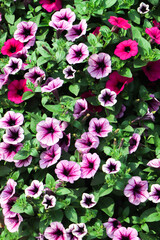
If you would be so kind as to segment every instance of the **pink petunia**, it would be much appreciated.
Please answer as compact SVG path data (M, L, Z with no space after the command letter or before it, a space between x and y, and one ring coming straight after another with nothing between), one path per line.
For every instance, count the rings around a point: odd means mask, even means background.
M145 32L151 37L154 41L155 42L158 44L160 44L160 29L159 31L158 27L152 27L150 28L146 28Z
M59 78L59 77L55 79L54 79L50 77L51 78L48 78L45 84L41 87L41 91L42 93L47 92L53 92L54 94L54 90L55 90L63 85L64 81Z
M109 218L107 222L103 223L103 225L106 229L106 233L109 238L113 238L114 234L115 231L122 226L120 222L115 218Z
M3 191L1 192L0 197L0 203L7 203L10 198L13 197L14 193L15 195L15 188L17 184L13 179L9 179L7 182L6 186L5 186Z
M68 66L63 70L63 74L65 74L65 78L67 79L71 79L75 77L75 72L76 72L75 68L74 70L72 66Z
M149 198L148 199L154 203L160 203L160 185L158 184L153 184L151 187L151 192L149 194Z
M91 154L92 153L86 153L88 154L83 154L82 158L82 162L80 163L81 167L81 178L89 178L94 177L94 176L96 173L100 165L100 160L99 156L95 153Z
M66 59L69 64L74 64L83 62L83 60L87 58L89 55L88 47L83 43L81 43L77 45L72 45L69 50L68 55L67 54Z
M160 79L160 70L159 72L160 64L160 60L152 62L148 62L146 66L142 67L142 69L146 76L148 77L149 81L158 81L156 80Z
M6 144L7 143L15 145L18 143L22 142L24 138L24 132L23 128L20 127L20 126L16 126L11 128L6 129L6 133L3 136L3 140Z
M126 60L132 57L132 56L136 56L138 53L138 44L137 42L130 39L129 40L125 40L117 45L115 50L114 53L117 56L122 60Z
M17 145L10 144L3 142L1 142L0 145L0 150L2 157L2 159L8 162L14 162L15 160L13 159L15 155L23 146L23 144L21 143L15 144Z
M102 106L104 107L111 106L115 105L117 102L116 98L117 96L115 92L110 90L111 89L106 88L100 91L102 92L98 95L98 99L101 105Z
M29 72L25 73L24 77L25 79L29 79L34 85L36 88L38 85L38 83L45 79L45 72L38 67L34 67L30 69L29 68Z
M12 207L15 203L18 197L17 197L13 195L11 198L9 198L7 202L1 202L1 206L3 210L2 211L4 216L7 217L15 216L15 212L12 212L11 209Z
M87 112L88 106L87 101L84 99L78 99L75 104L74 108L74 112L73 116L76 120L77 119L79 118Z
M130 227L126 228L125 227L121 227L117 229L114 233L113 238L112 240L125 240L123 239L130 240L140 240L139 236L138 238L138 233L136 229Z
M130 143L129 150L129 154L131 154L136 151L139 145L141 137L138 133L134 133L132 137L130 138L129 143Z
M30 165L32 161L32 156L30 156L22 160L15 160L15 165L17 168L26 167Z
M4 222L9 232L17 232L21 223L23 220L22 216L18 213L14 213L16 214L13 216L8 216L4 218Z
M96 119L98 118L92 118L89 123L89 126L88 131L94 135L100 137L107 137L109 132L112 132L112 127L109 123L109 121L105 118Z
M105 164L103 165L102 166L102 171L108 174L114 174L118 172L119 172L121 166L121 162L120 161L116 161L116 160L112 158L108 158Z
M27 22L23 21L21 22L17 25L17 29L14 33L14 37L17 41L18 40L23 43L23 42L27 42L33 38L34 37L35 37L36 32L38 28L36 23L35 23L31 21Z
M51 240L67 240L66 230L65 229L62 223L56 222L52 222L50 225L50 227L47 227L45 230L44 235L46 239Z
M152 159L154 160L151 160L146 164L151 167L160 169L160 159Z
M53 208L56 204L56 199L54 195L51 195L45 194L43 200L42 204L44 205L45 209Z
M80 205L84 208L91 208L95 206L96 204L95 198L93 194L83 193L82 196L82 200L80 201Z
M80 23L77 25L73 25L71 29L69 29L67 34L65 36L68 41L72 41L73 42L77 39L81 37L81 36L86 34L87 24L85 19L82 19Z
M79 152L84 153L86 153L90 151L90 149L94 148L95 149L97 148L99 144L99 140L97 136L95 136L88 132L86 132L82 134L80 139L77 139L75 143L75 146Z
M3 116L0 120L0 128L2 128L6 129L11 128L17 126L19 126L23 124L24 118L23 114L19 113L15 113L14 111L7 111L4 116L4 118Z
M33 180L31 183L31 185L25 189L25 195L31 197L35 198L39 197L42 193L43 189L44 191L44 186L42 182L40 182L37 180Z
M19 71L22 69L22 60L18 58L12 57L9 59L9 63L6 65L5 65L4 69L5 73L14 75Z

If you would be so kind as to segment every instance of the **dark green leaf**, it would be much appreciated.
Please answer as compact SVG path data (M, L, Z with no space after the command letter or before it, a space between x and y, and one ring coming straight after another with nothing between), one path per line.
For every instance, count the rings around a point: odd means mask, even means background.
M70 206L68 206L65 210L65 215L71 222L76 223L78 222L78 218L76 210L72 207Z

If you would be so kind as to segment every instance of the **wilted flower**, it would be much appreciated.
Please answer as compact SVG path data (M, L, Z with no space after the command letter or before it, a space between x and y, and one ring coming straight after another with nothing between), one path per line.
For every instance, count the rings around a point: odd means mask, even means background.
M86 153L88 154L83 154L82 158L82 162L80 163L81 167L81 178L89 178L93 177L96 173L98 169L100 164L100 160L99 156L95 153L91 154L92 153Z
M65 228L64 227L61 223L57 222L52 222L50 225L50 227L47 227L44 233L45 238L51 240L65 240L67 239L66 232Z
M99 144L99 140L97 136L95 136L88 132L86 132L81 135L81 139L77 139L75 143L75 146L79 152L84 153L85 153L89 152L91 148L97 149L95 148L97 148Z
M137 11L141 14L147 14L145 13L149 12L149 5L144 3L145 2L141 2L138 8L137 7Z
M119 161L114 160L116 159L110 158L109 158L103 166L102 164L102 171L108 174L113 174L119 172L121 166L121 162Z
M31 197L35 198L39 197L42 193L43 189L44 191L44 186L42 182L40 182L37 180L33 180L31 183L31 185L25 189L25 195Z
M137 42L130 39L128 40L124 40L124 41L119 43L116 47L115 52L114 50L114 54L120 58L121 60L125 60L128 59L133 56L137 55L138 51L138 44Z
M117 100L116 101L116 96L117 96L115 92L110 90L111 89L104 88L106 89L101 90L101 92L99 96L98 94L98 99L100 103L103 107L112 106L116 104Z
M138 233L136 229L130 227L126 228L125 227L121 227L117 229L114 233L114 235L112 240L122 240L126 239L127 240L140 240L139 236L138 238Z
M42 203L45 207L45 209L48 209L54 207L56 204L56 199L54 195L50 195L46 194L45 193L44 198Z
M82 19L80 23L77 25L73 25L71 29L69 29L67 34L64 36L66 37L68 41L72 41L73 42L77 39L81 37L81 36L86 34L87 24L85 19Z
M63 74L65 74L65 78L67 79L71 79L75 77L75 72L76 72L75 68L74 70L72 66L68 66L63 70Z
M107 222L103 223L103 225L106 229L106 233L109 238L113 238L114 234L115 231L122 226L120 222L115 218L109 218Z
M37 24L31 21L27 22L23 21L21 22L17 25L17 29L14 33L14 37L17 41L18 40L23 43L23 42L27 42L33 38L33 36L34 38L38 27L37 28Z
M67 60L69 64L74 64L83 62L83 60L87 58L89 55L88 47L83 43L81 43L77 45L73 45L70 47L68 55L66 56L66 60Z
M80 201L80 205L84 208L91 208L95 206L96 204L94 197L94 195L93 194L83 193L82 196L82 200Z
M153 184L151 187L151 193L150 191L148 200L152 201L154 203L159 203L160 201L160 185L158 184Z
M130 138L129 143L130 143L129 150L129 154L131 154L136 151L139 145L141 137L138 133L134 133L132 137Z
M89 126L88 131L94 135L100 137L107 137L109 132L112 132L112 127L109 123L109 121L105 118L96 119L98 118L92 118L89 123Z

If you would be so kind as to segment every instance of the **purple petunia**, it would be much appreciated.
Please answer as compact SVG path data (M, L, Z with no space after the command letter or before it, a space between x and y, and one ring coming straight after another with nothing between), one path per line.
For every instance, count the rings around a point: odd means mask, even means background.
M148 188L148 182L146 181L142 181L140 177L139 176L135 176L130 179L129 178L128 185L125 187L124 191L124 195L129 198L129 202L135 205L139 205L141 202L145 202L148 198L149 197Z
M44 186L42 182L40 182L37 180L33 180L30 186L25 189L25 195L31 197L35 198L39 197L42 193L43 189L44 191Z
M15 160L15 165L17 168L26 167L30 165L32 161L32 156L28 156L28 157L22 160Z
M84 99L78 99L75 104L74 108L74 112L73 117L76 119L80 118L81 116L85 114L88 108L88 104L86 100Z
M67 240L66 231L64 227L61 223L57 222L52 222L50 225L50 227L47 227L44 233L45 238L51 240Z
M71 133L68 134L64 133L63 132L63 137L61 138L57 144L61 147L61 149L67 152L68 152L68 151L70 144L71 137Z
M74 224L74 228L72 232L75 236L79 239L83 238L87 233L87 229L85 223L76 223L78 224Z
M12 212L11 209L12 207L15 203L17 199L17 197L15 196L11 196L13 197L9 198L7 202L2 201L1 204L1 206L3 210L2 211L4 216L7 217L15 216L15 212Z
M53 208L56 204L56 199L54 195L51 195L45 194L44 197L42 204L44 205L45 209Z
M131 154L136 151L139 145L141 137L138 133L134 133L132 137L130 138L129 143L130 143L129 150L129 154Z
M146 164L151 167L160 169L160 159L152 159L154 160L151 160Z
M98 118L92 118L89 123L89 126L88 131L94 135L100 137L107 137L109 132L112 132L112 127L109 123L109 121L105 118L96 119Z
M3 129L12 128L14 126L19 126L23 124L24 118L23 114L19 113L15 113L14 111L9 111L5 113L4 118L3 116L0 120L0 128L5 128Z
M75 143L75 146L79 152L84 153L85 153L89 152L91 148L97 149L95 148L97 148L99 144L99 140L97 136L95 136L88 132L86 132L81 135L81 139L77 139Z
M77 25L73 25L71 29L69 29L67 34L64 36L66 37L68 41L72 41L72 42L74 41L83 35L85 35L86 34L87 24L85 19L82 19L80 23Z
M55 90L63 85L64 81L59 78L59 77L55 79L54 79L50 77L49 77L46 82L41 88L41 91L42 93L47 92L53 92L53 94Z
M36 23L30 21L28 22L23 21L21 22L17 25L17 29L14 34L14 38L17 40L18 40L23 43L23 42L27 42L33 38L33 36L34 38L37 30L37 28L38 28Z
M154 94L153 94L148 95L152 98L151 99L147 101L146 101L148 105L148 108L149 112L153 112L151 111L157 112L159 110L160 104L160 103L157 98L155 98Z
M141 14L147 14L145 13L149 12L149 5L143 2L142 1L137 9L137 11Z
M22 66L22 60L19 58L12 57L9 59L9 63L6 65L5 65L4 69L5 73L14 75L15 74L19 71L21 70Z
M8 129L6 129L6 133L3 136L3 140L5 143L12 144L14 145L23 141L24 137L24 132L23 128L20 127L20 126L16 126Z
M74 64L83 62L83 60L87 58L89 55L88 47L83 43L78 44L80 45L73 45L70 47L68 55L66 57L67 62L70 64Z
M117 229L114 233L113 239L111 240L140 240L139 236L138 238L138 233L136 229L130 227L126 228L125 227L121 227Z
M87 154L83 154L82 158L82 162L80 163L81 167L81 178L89 178L93 177L96 173L98 169L100 164L100 160L99 156L95 153L94 154L88 153Z
M38 67L34 67L34 68L29 69L29 72L25 73L24 77L25 79L29 79L34 85L36 88L38 85L38 83L42 82L40 81L45 79L45 72Z
M15 154L23 147L23 144L21 143L15 144L15 145L3 142L1 142L0 145L0 150L3 161L4 160L8 162L12 162L16 161L14 159Z
M158 184L153 184L151 187L151 193L150 191L148 200L152 201L154 203L159 203L160 201L160 185Z
M84 208L91 208L95 206L96 204L94 197L94 195L93 194L83 193L82 196L82 200L80 201L80 205Z
M102 164L102 171L108 174L113 174L119 172L121 166L121 162L119 161L114 160L116 159L110 158L109 158L103 166Z
M115 231L122 226L120 222L115 218L109 218L108 221L103 224L103 225L106 229L106 233L109 238L113 238L114 234Z
M104 88L106 89L101 90L101 92L99 96L98 94L98 99L100 103L103 107L112 106L116 104L117 100L116 101L116 96L117 96L115 92L110 90L111 89Z
M74 235L73 232L74 228L76 224L70 224L68 228L66 230L67 240L79 240L79 238Z
M14 232L18 231L20 225L23 220L22 216L18 213L17 214L16 212L14 216L10 216L4 217L4 222L9 232Z
M1 192L0 197L0 203L7 203L10 198L13 197L14 193L15 195L15 188L17 184L13 179L9 179L7 182L6 186L5 186L3 191Z
M76 72L75 68L74 70L72 66L68 66L63 70L63 74L64 74L66 79L71 79L75 77L75 72Z

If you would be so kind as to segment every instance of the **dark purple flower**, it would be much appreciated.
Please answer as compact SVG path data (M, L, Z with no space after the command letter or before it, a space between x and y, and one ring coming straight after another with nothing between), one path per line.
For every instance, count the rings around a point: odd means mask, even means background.
M16 196L12 196L14 197L9 198L7 202L2 201L1 204L1 206L3 210L2 211L4 216L7 217L15 216L15 212L12 212L11 209L12 207L15 203L17 199L17 197Z
M68 134L64 133L63 132L63 137L61 138L57 144L62 148L60 149L62 149L67 152L68 152L68 149L70 145L71 133Z
M70 47L68 55L66 56L66 60L67 60L69 64L74 64L83 62L83 60L87 58L89 55L88 47L83 43L78 44L80 45L73 45Z
M95 54L91 55L88 62L89 66L87 70L92 77L98 79L103 78L109 75L109 72L110 74L112 70L111 69L111 59L109 54L103 53L98 53L100 54Z
M109 238L113 238L114 234L115 231L122 226L120 222L115 218L109 218L107 223L106 221L103 225L106 229L106 233Z
M3 136L3 141L6 143L16 145L18 143L22 142L24 138L24 132L23 128L22 128L19 126L14 126L14 127L6 129L6 133Z
M108 174L113 174L119 172L121 166L121 162L119 161L114 160L116 159L110 158L109 158L103 166L102 164L102 171Z
M89 126L88 131L94 135L100 137L107 137L109 132L112 132L112 127L109 123L109 121L105 118L96 119L98 118L92 118L89 123Z
M83 35L85 35L86 34L87 24L85 19L82 19L78 25L73 25L71 29L69 29L67 34L64 36L66 37L68 41L72 41L72 42L74 41Z
M138 133L134 133L132 137L130 138L129 143L130 143L129 150L129 154L131 154L136 151L139 145L141 137Z
M14 232L18 231L20 225L23 220L22 216L18 213L14 213L16 214L13 216L8 216L4 218L4 222L9 232Z
M20 70L21 70L22 66L22 60L19 58L12 57L9 59L9 63L6 65L5 65L4 69L5 73L14 75L15 74Z
M44 233L45 238L51 240L67 240L66 231L64 227L61 223L57 222L52 222L50 225L50 227L47 227Z
M25 195L31 197L36 198L40 196L41 195L44 188L44 187L43 183L38 181L39 180L33 180L30 186L25 189Z
M155 98L154 94L150 94L150 97L153 99L151 99L147 101L146 101L148 105L149 112L153 112L151 111L157 112L159 108L160 104L160 102Z
M61 160L56 166L55 172L57 175L57 176L60 180L72 183L80 178L81 175L80 166L79 164L73 161L63 160Z
M45 207L45 209L48 209L54 207L56 204L56 200L55 196L46 194L45 193L44 198L42 203Z
M38 67L33 67L35 68L29 69L29 72L25 73L24 77L25 79L29 79L34 85L36 88L38 85L38 83L45 79L45 72Z
M148 188L148 182L146 181L142 181L140 177L139 176L135 176L130 179L129 178L128 185L125 187L124 191L124 195L129 198L129 202L135 205L139 205L141 202L145 202L148 198L149 197Z
M95 149L97 148L99 144L99 140L97 136L95 136L88 132L86 132L81 135L81 139L77 139L75 143L75 146L79 152L84 153L85 153L89 152L91 148L95 148Z
M101 105L105 107L110 106L112 106L116 104L117 100L116 101L116 96L117 96L115 92L110 90L111 89L104 88L106 89L101 90L101 92L99 96L98 94L98 99Z
M73 231L72 231L75 236L79 239L83 238L87 233L87 229L85 223L77 223L79 224L74 224L74 228Z
M21 22L17 25L17 29L14 33L14 37L17 41L18 40L23 43L23 42L27 42L33 38L33 36L34 38L37 30L37 28L38 28L36 23L30 21L28 22L23 21Z
M67 79L71 79L75 77L75 72L76 72L75 68L74 70L72 66L68 66L63 70L63 74L65 74L65 78Z
M15 165L17 168L26 167L30 165L32 161L32 156L27 157L26 159L20 160L15 160Z
M23 144L19 143L15 145L6 143L5 142L1 142L0 145L0 150L2 157L2 159L8 162L12 162L16 161L14 159L15 154L23 147Z
M9 179L7 182L6 186L5 186L3 191L1 192L0 197L0 203L5 204L3 203L7 203L10 198L13 197L14 193L15 195L15 188L17 184L13 179Z
M99 156L95 153L94 154L88 153L87 154L83 154L82 158L82 162L80 163L81 167L81 178L89 178L93 177L96 173L98 169L100 164L100 160Z
M23 114L19 113L15 113L14 111L9 111L5 113L4 118L3 116L0 120L0 128L9 129L7 128L12 128L13 126L16 127L14 126L19 126L23 124L24 118Z
M160 159L154 159L152 160L151 160L146 164L151 167L158 168L160 169Z
M82 196L82 200L80 201L80 205L84 208L91 208L95 206L96 204L94 197L94 195L93 194L83 193Z
M73 117L76 119L80 118L81 116L85 114L88 108L88 105L86 100L84 99L78 99L75 104L74 108L74 112Z
M159 203L160 201L160 185L158 184L153 184L151 187L151 193L150 191L148 200L152 201L154 203Z

